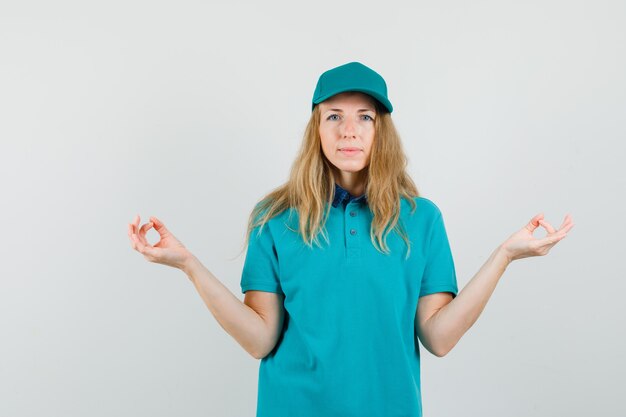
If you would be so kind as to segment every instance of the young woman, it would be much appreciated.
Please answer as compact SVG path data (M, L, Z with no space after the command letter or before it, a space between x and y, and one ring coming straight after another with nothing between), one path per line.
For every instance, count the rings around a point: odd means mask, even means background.
M386 82L377 72L356 61L325 71L319 78L313 97L311 117L288 181L261 199L250 214L246 242L248 247L241 279L243 303L214 277L155 216L139 228L139 216L127 227L132 246L148 260L179 268L187 274L219 324L254 357L260 359L257 417L422 416L419 339L428 352L440 357L446 355L478 318L510 261L531 256L544 255L574 227L569 214L557 231L539 214L495 249L481 268L459 294L453 259L441 212L434 202L421 196L406 171L407 160L391 118L392 106L388 98ZM152 247L144 236L152 226L160 234L160 241ZM540 226L546 229L548 236L536 240L532 233Z

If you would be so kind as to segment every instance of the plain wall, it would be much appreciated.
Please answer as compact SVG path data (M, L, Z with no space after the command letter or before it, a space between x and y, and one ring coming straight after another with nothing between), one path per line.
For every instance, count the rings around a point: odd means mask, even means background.
M133 0L106 2L4 2L0 8L0 186L2 191L0 257L0 416L254 416L259 363L220 327L182 271L149 262L131 248L126 226L136 216L157 216L239 298L246 220L256 201L285 181L302 138L317 77L326 69L357 60L378 71L387 80L394 118L409 159L409 172L423 195L436 203L443 212L461 291L497 246L540 212L556 228L570 212L576 227L546 256L517 260L508 267L480 318L447 356L438 359L422 348L422 392L425 416L624 416L625 358L624 249L626 102L626 5L623 1L333 2L154 2ZM159 236L152 229L147 237L154 244Z

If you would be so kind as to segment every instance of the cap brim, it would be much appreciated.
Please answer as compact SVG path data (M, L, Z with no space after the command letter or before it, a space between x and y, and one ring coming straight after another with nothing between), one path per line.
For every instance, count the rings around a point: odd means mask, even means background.
M391 104L387 99L376 92L365 88L348 88L335 91L330 94L324 95L320 97L313 101L313 109L316 104L318 104L338 94L349 91L355 91L364 93L369 95L377 99L390 113L394 110Z

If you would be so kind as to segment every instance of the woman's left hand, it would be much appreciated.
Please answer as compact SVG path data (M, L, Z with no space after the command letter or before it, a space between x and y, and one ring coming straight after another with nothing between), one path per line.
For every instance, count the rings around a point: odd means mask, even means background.
M543 218L543 213L537 215L531 219L529 223L523 228L509 237L501 246L508 258L510 262L514 260L534 256L542 256L547 254L554 245L567 236L567 232L574 226L571 216L567 214L563 223L557 231L547 222ZM543 238L538 239L533 236L533 232L540 226L547 230L547 235Z

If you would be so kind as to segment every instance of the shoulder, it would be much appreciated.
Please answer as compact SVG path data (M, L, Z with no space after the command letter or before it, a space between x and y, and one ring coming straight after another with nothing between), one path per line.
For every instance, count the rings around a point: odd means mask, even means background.
M428 198L420 196L416 196L411 199L414 203L415 209L413 209L413 206L410 201L403 198L401 202L401 211L405 216L413 218L416 216L427 221L436 219L437 217L441 215L441 210L435 202Z
M264 222L255 226L253 230L256 233L263 234L267 234L273 237L283 234L289 225L297 224L297 211L291 208L288 208L274 214ZM267 213L268 209L259 210L261 206L260 202L255 205L255 211L257 211L257 215L255 218L255 222L257 222L263 218Z

